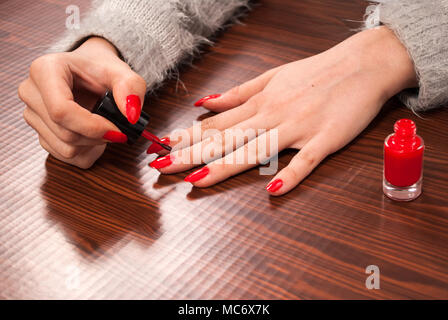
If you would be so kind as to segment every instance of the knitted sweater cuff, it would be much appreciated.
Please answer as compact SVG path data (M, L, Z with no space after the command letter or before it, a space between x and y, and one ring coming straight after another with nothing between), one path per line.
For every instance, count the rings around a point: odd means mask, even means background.
M193 7L200 4L196 0L192 1L143 0L137 1L119 0L95 1L93 7L81 21L80 28L68 31L63 37L50 48L50 52L60 52L73 50L89 37L96 36L105 38L116 47L125 61L139 74L144 78L149 89L163 81L178 62L188 55L193 54L199 44L205 42L210 42L204 37L213 32L225 22L236 8L245 4L246 0L235 0L224 2L213 0L203 1L202 6L214 8L218 13L219 19L209 19L216 25L207 25L207 20L190 14L186 9L198 9ZM201 35L198 31L203 31Z
M423 1L419 0L404 0L388 1L381 4L370 6L366 10L367 17L365 21L366 28L371 28L382 24L393 30L396 35L407 49L414 64L419 84L419 88L402 91L399 95L404 104L415 111L422 111L448 103L448 42L446 38L448 31L448 1L442 0Z

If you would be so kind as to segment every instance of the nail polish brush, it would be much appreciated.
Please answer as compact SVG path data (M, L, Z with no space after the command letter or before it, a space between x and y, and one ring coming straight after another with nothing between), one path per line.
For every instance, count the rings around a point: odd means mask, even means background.
M171 147L161 142L159 138L145 129L145 128L149 121L149 115L142 110L139 120L135 124L131 124L121 112L115 102L111 91L108 91L103 98L98 101L92 112L100 115L112 122L128 137L127 143L132 144L141 136L150 141L159 145L166 150L171 151Z

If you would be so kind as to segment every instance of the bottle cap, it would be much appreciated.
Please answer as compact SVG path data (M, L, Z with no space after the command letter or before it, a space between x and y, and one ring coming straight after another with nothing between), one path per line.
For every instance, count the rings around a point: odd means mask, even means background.
M111 91L107 91L104 97L99 100L92 111L93 113L98 114L102 116L110 121L119 128L122 133L126 134L128 144L133 144L141 135L149 121L149 115L142 111L139 119L136 124L131 124L127 119L121 112L115 102Z
M413 120L407 119L401 119L397 121L396 121L394 125L394 132L400 137L404 137L402 138L409 137L413 137L416 135L416 131L417 129L415 124Z

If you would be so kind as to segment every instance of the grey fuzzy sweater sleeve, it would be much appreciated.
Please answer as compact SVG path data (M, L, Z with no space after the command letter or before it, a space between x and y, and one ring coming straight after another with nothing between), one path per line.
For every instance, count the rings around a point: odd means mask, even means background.
M390 28L397 36L407 49L410 56L413 60L419 84L417 89L404 91L399 95L402 101L415 112L429 109L439 106L447 105L448 101L448 0L382 0L380 4L369 6L366 11L367 15L365 22L367 29L383 24Z
M108 0L100 1L93 1L93 7L81 21L79 29L68 31L49 51L54 52L70 51L77 47L89 36L99 36L105 38L117 48L125 61L139 74L145 79L149 88L161 82L176 65L180 61L185 57L194 53L199 43L210 42L206 39L223 25L230 18L234 15L237 8L247 5L248 0Z

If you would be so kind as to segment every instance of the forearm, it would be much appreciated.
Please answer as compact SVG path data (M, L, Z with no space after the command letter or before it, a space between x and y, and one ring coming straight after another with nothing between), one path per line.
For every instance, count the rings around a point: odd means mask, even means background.
M207 41L206 37L216 31L225 21L229 19L238 7L246 5L247 0L222 1L218 0L187 0L179 2L163 0L140 1L114 0L96 1L93 8L81 22L80 30L71 30L57 43L53 46L52 51L66 51L73 50L89 37L98 36L106 39L116 47L125 61L146 80L149 88L164 80L170 70L174 68L178 62L187 56L192 54L199 44Z

